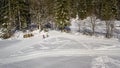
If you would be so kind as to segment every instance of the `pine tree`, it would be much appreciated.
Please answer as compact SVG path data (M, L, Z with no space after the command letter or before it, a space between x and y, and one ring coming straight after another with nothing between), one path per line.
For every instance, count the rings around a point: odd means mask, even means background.
M117 19L120 20L120 0L117 0L117 5L118 11L118 15Z
M25 0L25 6L27 6L23 9L25 9L25 15L27 27L29 30L31 23L31 16L30 5L30 1L29 0Z
M19 1L14 1L13 5L14 11L13 10L14 14L14 17L13 18L15 22L16 29L21 30L24 28L28 28L31 23L30 15L30 11L29 2L26 0L17 0Z
M7 38L11 37L12 33L11 34L11 29L13 29L12 23L13 25L12 18L12 9L11 11L12 7L11 3L12 5L12 0L3 0L1 1L0 2L0 11L1 9L0 13L1 17L0 15L0 23L2 30L3 33L2 38Z
M82 20L86 18L87 14L87 6L86 2L88 1L85 0L78 0L79 5L78 3L78 10L77 8L78 12L77 10L79 18Z
M88 1L87 2L87 16L91 17L90 18L90 22L92 31L91 35L94 35L95 33L96 21L96 11L97 7L96 9L98 2L97 4L97 0L90 0Z
M69 20L70 19L69 16L70 18L69 13L69 4L67 0L55 0L56 4L55 2L55 16L56 24L58 27L59 28L61 29L59 30L63 30L65 26L66 26L70 25Z
M0 20L1 26L2 24L4 28L8 28L9 18L9 4L8 0L2 0L4 1L0 1L1 2L0 6L1 4L0 8L1 12L0 10Z
M77 13L78 5L79 5L78 0L69 0L70 6L69 10L70 12L70 17L72 18L76 18L76 16L78 12Z
M79 29L79 33L80 31L80 27L82 22L83 24L82 20L84 20L87 16L87 7L86 0L76 0L77 2L77 8L76 6L77 10L77 14L80 20L79 25L78 23Z
M117 11L117 0L102 0L103 4L102 2L102 7L101 12L102 16L101 14L103 20L105 20L106 28L106 38L111 38L112 36L111 32L112 33L113 32L114 24L114 20L116 19Z

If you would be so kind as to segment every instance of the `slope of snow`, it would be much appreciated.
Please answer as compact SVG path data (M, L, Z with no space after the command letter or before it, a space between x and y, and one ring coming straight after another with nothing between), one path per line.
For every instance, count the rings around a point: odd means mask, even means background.
M91 31L91 26L89 23L89 18L88 18L82 21L83 23L79 23L81 22L77 19L73 19L71 22L72 26L70 27L72 31L71 33L62 33L58 31L49 31L48 33L49 35L50 36L44 39L42 38L43 33L38 30L36 30L32 32L27 31L26 33L20 32L16 32L14 36L9 39L5 40L0 39L0 68L120 68L120 42L119 40L115 38L109 39L104 38L103 35L105 32L105 30L104 21L97 20L96 26L96 30L95 31L99 34L100 32L100 36L87 36L77 32L79 27L78 25L82 26L83 29L83 27L86 29ZM118 39L119 37L119 21L115 21L115 26L118 26L115 31L114 35L116 35ZM23 35L29 33L35 34L33 35L35 36L28 38L23 38Z
M0 41L0 68L119 68L120 66L120 59L118 59L120 56L119 57L120 53L120 43L117 39L111 38L113 39L107 39L99 37L82 35L83 34L77 33L63 33L56 31L50 31L49 33L49 37L44 39L43 39L41 34L38 29L37 31L32 32L36 35L35 36L30 38L24 39L22 37L23 33L18 33L20 34L17 39L12 40L8 40ZM116 57L117 59L115 59Z

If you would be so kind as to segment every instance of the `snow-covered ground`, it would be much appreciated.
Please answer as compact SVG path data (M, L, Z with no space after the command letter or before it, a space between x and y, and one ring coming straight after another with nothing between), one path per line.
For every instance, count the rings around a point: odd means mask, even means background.
M70 21L72 25L70 27L72 32L71 33L67 33L56 31L51 31L51 29L48 33L49 35L50 36L44 39L42 37L43 32L41 32L38 30L36 30L32 32L27 31L26 33L20 32L16 32L13 37L9 38L10 39L4 40L0 39L0 68L120 68L120 40L116 39L119 38L120 38L120 21L116 21L115 24L116 27L114 33L115 38L108 39L104 38L105 29L105 25L104 21L96 20L96 24L95 31L99 36L90 36L84 35L81 33L77 33L79 27L78 25L82 26L81 29L82 32L83 28L87 29L85 30L90 30L91 32L91 24L88 22L90 21L89 18L86 19L81 22L85 22L84 23L80 23L80 22L77 18ZM23 38L23 35L28 33L31 33L35 36L28 38Z
M16 33L15 37L10 38L12 39L6 40L1 40L0 43L0 68L120 68L120 41L119 43L118 39L113 38L111 39L107 39L102 37L88 36L77 33L62 33L58 31L49 31L49 37L45 39L43 39L41 33L37 30L31 33L35 34L34 35L33 37L25 39L21 37L25 34L23 33Z
M85 18L87 19L82 20L82 21L77 18L75 19L71 19L71 24L70 29L71 27L72 32L76 32L79 31L79 25L80 27L80 32L84 31L91 32L92 32L92 24L89 22L91 21L90 17ZM95 22L96 22L95 25L95 32L96 36L105 36L106 30L106 28L105 21L101 21L100 19L96 19ZM116 38L120 39L120 21L115 21L114 23L114 27L115 27L113 31L113 37Z

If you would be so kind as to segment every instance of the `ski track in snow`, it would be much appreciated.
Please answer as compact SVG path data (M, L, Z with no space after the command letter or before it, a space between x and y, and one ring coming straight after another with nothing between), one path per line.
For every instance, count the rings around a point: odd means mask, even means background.
M60 49L58 50L54 50L48 51L50 50L46 51L38 51L28 54L30 55L19 56L13 57L2 59L0 59L0 63L3 64L7 64L17 62L28 60L37 58L42 57L53 57L57 56L55 57L62 56L90 56L88 55L93 56L99 56L103 55L104 56L105 55L112 56L110 55L115 56L119 56L120 55L119 51L120 53L120 51L116 50L108 50L110 51L106 50L107 51L99 50L86 50L82 49L84 50L76 49L61 49L63 50Z
M119 67L120 67L120 61L113 59L107 56L101 56L96 58L95 58L92 63L92 68L110 68L108 64L109 63L113 64Z
M107 40L100 39L96 39L88 37L82 36L79 37L79 35L74 36L71 34L62 33L62 35L60 35L59 32L57 36L52 36L43 40L44 39L42 39L38 36L39 37L34 37L29 39L23 40L11 46L9 46L0 50L1 55L3 52L8 53L9 58L4 58L0 59L0 65L8 64L13 63L24 61L37 58L47 57L51 57L66 56L101 56L99 57L98 57L94 59L93 58L92 64L92 68L109 68L109 66L105 63L109 63L108 62L120 67L120 61L112 59L113 58L107 57L110 56L119 56L120 54L120 50L118 49L113 49L119 45L114 44L114 41L110 42L112 40L105 41ZM73 42L78 43L76 44L85 48L81 49L83 48L79 49L74 49L76 48L72 49L73 48L69 49L62 49L66 46L75 43ZM93 42L96 46L98 46L97 48L95 48L92 46ZM104 45L101 43L105 43L104 44L105 45L107 44L112 46L103 46L101 45ZM38 50L34 49L37 47L41 48ZM47 45L42 45L42 43L46 44ZM25 53L25 50L29 50L27 51ZM98 44L99 42L99 46L96 44ZM57 45L58 46L55 46L53 45ZM103 47L100 47L100 45L102 46ZM51 42L52 40L53 42ZM54 38L54 41L53 40ZM27 43L28 42L30 43ZM52 47L53 46L53 49Z

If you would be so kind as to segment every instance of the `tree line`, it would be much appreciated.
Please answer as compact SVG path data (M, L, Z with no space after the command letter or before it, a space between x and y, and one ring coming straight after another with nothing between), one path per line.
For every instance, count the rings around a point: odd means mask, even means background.
M77 14L78 16L80 18L78 19L82 21L79 23L83 23L82 20L86 19L88 17L92 18L90 22L92 26L92 33L94 36L95 32L95 20L99 18L100 19L105 21L106 27L106 37L108 38L112 37L112 33L114 28L114 21L116 20L120 20L120 0L0 0L0 28L5 28L6 30L6 32L8 32L12 29L14 29L21 30L25 28L28 29L30 28L30 24L34 22L34 23L38 24L41 29L42 27L42 25L47 22L52 21L56 26L56 27L61 29L62 30L63 30L65 26L69 26L70 24L70 19L73 18L75 18Z

